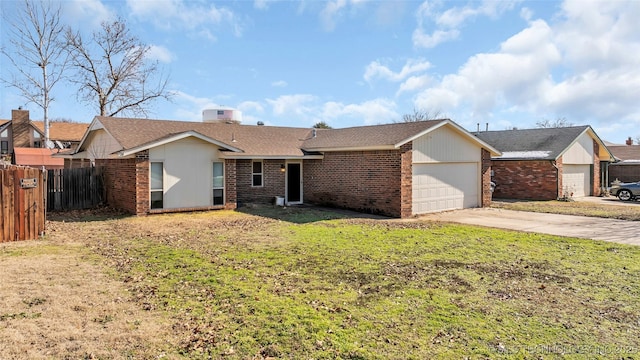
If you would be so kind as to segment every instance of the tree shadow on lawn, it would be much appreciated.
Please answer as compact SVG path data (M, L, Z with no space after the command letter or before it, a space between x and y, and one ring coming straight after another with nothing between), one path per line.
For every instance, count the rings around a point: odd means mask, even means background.
M244 213L256 216L266 217L283 221L300 224L309 223L327 220L342 219L363 219L386 220L391 219L383 216L356 212L349 210L309 205L279 206L263 204L246 204L237 208L238 212Z

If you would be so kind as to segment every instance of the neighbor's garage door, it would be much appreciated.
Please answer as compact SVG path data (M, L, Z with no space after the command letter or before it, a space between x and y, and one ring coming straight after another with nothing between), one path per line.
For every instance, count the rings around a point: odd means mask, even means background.
M572 197L583 197L591 194L590 189L591 185L590 176L590 164L571 165L569 164L563 164L563 177L562 181L563 191L567 196L573 193Z
M480 206L479 196L480 180L477 163L440 163L436 164L413 164L413 184L412 209L414 214L419 214L438 211L474 207Z

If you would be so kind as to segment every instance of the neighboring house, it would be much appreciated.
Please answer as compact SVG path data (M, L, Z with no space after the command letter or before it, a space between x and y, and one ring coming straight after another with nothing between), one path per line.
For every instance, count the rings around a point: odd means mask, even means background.
M612 161L613 157L607 148L590 126L577 126L573 127L478 132L476 136L503 153L492 158L493 180L497 185L493 195L497 198L544 200L573 197L596 196L601 195L603 184L607 184L606 163Z
M630 138L626 141L627 145L608 145L609 149L616 159L616 162L608 165L609 180L608 185L610 185L613 181L618 180L622 182L635 182L640 181L640 145L633 145L633 140Z
M12 120L0 120L0 157L5 160L17 165L51 169L64 167L64 160L51 155L63 149L73 149L79 143L89 124L54 122L50 122L49 137L53 146L50 150L44 143L44 123L40 121L30 121L28 110L12 110Z
M244 125L220 122L191 122L95 117L76 151L64 155L67 167L96 165L104 167L107 204L140 215L160 212L228 208L233 208L246 203L268 203L281 196L286 204L313 203L403 218L423 213L461 208L486 206L491 202L490 183L490 157L501 155L496 149L477 138L450 120L439 120L337 129L315 129Z

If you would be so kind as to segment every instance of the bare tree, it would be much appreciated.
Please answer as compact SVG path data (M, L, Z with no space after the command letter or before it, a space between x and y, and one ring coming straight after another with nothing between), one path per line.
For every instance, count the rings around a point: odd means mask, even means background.
M70 80L78 86L78 95L80 100L96 105L100 116L114 116L118 114L129 114L147 117L150 105L155 100L162 98L169 100L172 94L166 90L168 78L159 73L158 61L149 61L148 54L151 47L140 42L138 38L131 34L124 21L120 19L112 22L102 22L100 30L93 33L90 44L86 44L79 33L74 33L71 29L67 30L66 36L71 56L71 66L76 70L77 76Z
M548 119L544 119L535 123L538 128L554 128L569 127L574 126L574 124L570 122L564 117L559 117L552 121Z
M414 122L421 121L434 120L441 119L443 116L440 111L431 111L423 109L418 109L414 108L412 113L403 115L401 122Z
M33 103L43 109L44 133L44 143L49 144L49 125L48 112L50 105L54 100L52 89L63 78L67 60L67 54L65 50L64 27L60 22L60 5L54 8L50 2L25 0L24 7L20 9L17 17L9 19L5 17L8 26L10 48L2 47L0 50L4 56L8 58L15 70L10 79L1 79L3 83L18 90L28 103Z

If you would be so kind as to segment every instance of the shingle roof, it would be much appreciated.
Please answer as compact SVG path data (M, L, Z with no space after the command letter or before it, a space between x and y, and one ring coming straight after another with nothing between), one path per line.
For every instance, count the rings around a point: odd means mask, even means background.
M579 126L559 128L548 128L517 130L487 131L476 134L477 137L490 144L503 153L500 159L532 159L555 160L570 146L577 137L590 127L586 125L584 126Z
M193 131L226 144L230 147L243 149L242 155L269 156L302 156L301 144L310 133L310 128L290 128L266 126L195 122L125 118L96 117L113 137L123 146L123 150L130 149L153 143L161 139L187 132Z
M72 141L76 142L81 140L89 125L88 123L78 123L56 122L50 122L49 132L49 136L51 140L65 141ZM44 132L44 123L41 121L31 121L41 132Z
M316 136L305 140L303 145L306 150L318 150L330 148L362 148L380 146L393 146L413 136L429 129L446 120L430 120L426 121L388 124L369 126L365 126L336 129L317 129Z
M155 146L165 140L194 132L232 149L240 149L242 152L226 152L225 157L301 157L315 152L339 149L386 149L391 148L445 122L457 127L451 120L436 120L334 129L315 129L232 124L226 123L193 122L128 118L98 117L93 120L100 123L105 129L122 147L121 151L137 151ZM496 152L490 145L483 144L489 148ZM78 153L84 149L78 148Z
M618 159L624 162L640 162L640 145L619 145L615 146L608 146L609 149L614 156Z

